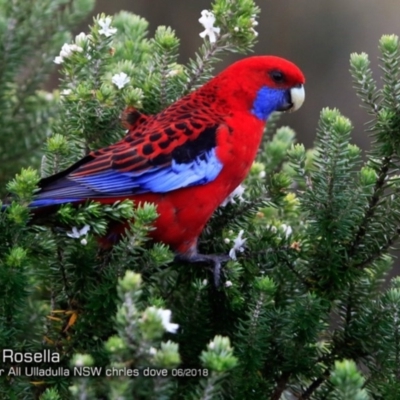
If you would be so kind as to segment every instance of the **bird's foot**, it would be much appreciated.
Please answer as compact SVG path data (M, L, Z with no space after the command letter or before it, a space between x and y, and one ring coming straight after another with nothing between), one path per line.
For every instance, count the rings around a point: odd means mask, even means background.
M191 255L179 254L175 256L175 261L180 261L192 263L205 263L213 266L213 271L214 283L217 288L220 284L221 272L221 263L229 261L230 257L227 255L215 255L213 254L209 255L196 253Z

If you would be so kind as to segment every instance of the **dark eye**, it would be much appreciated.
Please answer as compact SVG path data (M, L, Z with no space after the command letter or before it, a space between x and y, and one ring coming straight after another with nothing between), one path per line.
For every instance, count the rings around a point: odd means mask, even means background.
M280 71L271 71L270 74L270 76L275 83L283 83L285 81L285 77L283 73Z

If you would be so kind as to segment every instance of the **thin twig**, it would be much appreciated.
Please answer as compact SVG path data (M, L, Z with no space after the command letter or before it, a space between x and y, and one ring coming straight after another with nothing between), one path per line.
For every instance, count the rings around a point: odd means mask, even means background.
M225 39L229 38L229 34L225 34L220 37L216 42L211 44L206 50L204 56L201 58L197 69L193 71L193 73L185 87L182 93L189 93L193 88L200 77L202 76L207 63L217 52L225 50L227 46L221 46Z
M290 372L283 372L280 377L276 380L277 385L270 399L273 400L278 400L280 399L282 394L285 390L289 381L291 374Z
M393 237L389 238L387 242L382 246L378 249L380 250L374 254L370 255L369 257L362 261L352 266L354 268L358 269L362 269L367 266L371 264L373 262L389 249L398 239L400 235L400 229L397 229L396 233Z
M314 392L329 378L330 374L330 370L326 369L321 377L318 378L313 381L303 392L298 399L299 400L304 400L309 399Z

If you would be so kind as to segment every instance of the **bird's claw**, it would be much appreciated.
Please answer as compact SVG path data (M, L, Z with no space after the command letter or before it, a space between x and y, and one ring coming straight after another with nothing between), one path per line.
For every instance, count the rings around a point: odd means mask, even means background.
M221 264L230 260L230 257L227 255L220 255L210 254L212 255L198 254L199 253L192 255L188 256L179 254L175 256L175 261L181 261L193 263L205 263L213 265L213 270L214 284L217 288L220 286L221 270Z

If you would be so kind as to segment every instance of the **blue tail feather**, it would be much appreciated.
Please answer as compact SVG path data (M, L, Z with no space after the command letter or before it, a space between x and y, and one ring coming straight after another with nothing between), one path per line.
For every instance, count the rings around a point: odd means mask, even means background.
M67 203L71 203L75 202L82 201L82 199L74 198L68 198L64 199L40 199L32 201L28 206L30 208L39 208L52 206L59 205ZM11 204L5 204L0 207L0 212L4 212L10 205Z
M67 203L71 203L79 201L82 201L82 199L74 198L65 198L63 199L41 199L35 200L30 203L28 207L30 208L45 207L56 205L59 205Z

